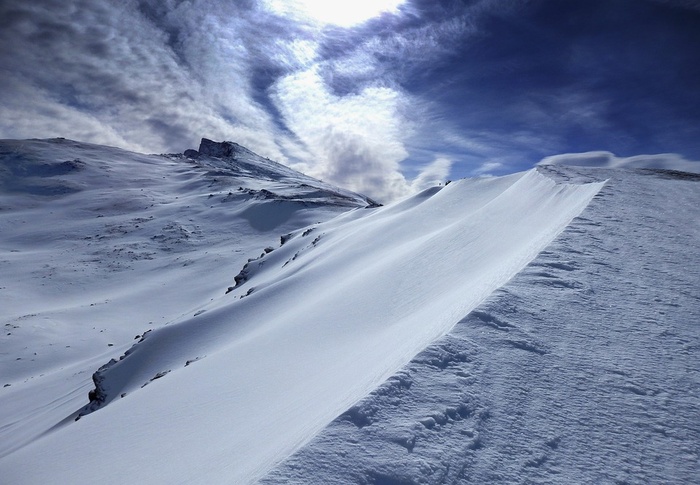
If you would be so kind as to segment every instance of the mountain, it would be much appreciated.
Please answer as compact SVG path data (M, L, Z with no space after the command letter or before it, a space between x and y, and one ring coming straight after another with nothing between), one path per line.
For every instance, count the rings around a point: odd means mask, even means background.
M258 156L234 144L203 140L199 150L177 155L153 156L62 139L51 140L0 140L0 303L3 333L0 337L0 382L2 407L0 455L22 445L46 430L53 418L35 426L29 424L40 417L44 392L49 403L57 397L51 385L62 382L72 394L65 408L66 415L85 404L92 372L128 347L135 336L197 310L204 302L224 294L247 259L258 257L266 248L278 246L281 235L351 210L377 205L362 196L328 185ZM40 408L27 406L22 394Z
M329 218L350 209L374 205L370 200L305 176L229 143L217 144L204 139L199 152L190 151L190 155L148 156L105 147L59 139L0 142L0 246L2 253L4 315L12 330L12 346L27 350L20 355L2 355L2 385L35 376L63 362L70 363L99 348L105 351L109 343L125 342L150 324L157 326L201 304L210 293L219 294L233 283L233 276L249 257L257 257L264 248L278 244L280 234ZM60 348L53 339L81 327L80 334ZM162 289L184 279L190 286L169 294ZM220 157L210 155L218 150L238 150L234 156Z
M336 483L689 482L697 473L700 398L697 362L698 269L697 176L670 171L578 168L551 165L503 177L462 180L428 190L386 207L304 176L231 143L207 141L182 155L149 156L62 140L2 141L2 194L0 198L0 291L7 334L2 336L0 410L0 475L11 483Z

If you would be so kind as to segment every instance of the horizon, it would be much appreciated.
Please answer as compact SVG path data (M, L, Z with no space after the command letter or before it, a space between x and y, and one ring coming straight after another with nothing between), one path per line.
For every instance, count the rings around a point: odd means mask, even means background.
M500 175L525 170L548 157L570 154L607 153L610 159L626 159L641 155L669 154L686 164L700 163L700 6L694 2L658 0L496 2L489 0L459 2L416 0L339 4L330 9L310 0L283 2L276 0L238 1L198 0L170 5L149 1L126 5L73 0L67 7L52 0L41 0L31 4L0 5L3 74L0 80L0 138L63 137L145 153L180 153L197 145L200 137L237 142L259 154L310 175L388 202L441 181L479 175Z

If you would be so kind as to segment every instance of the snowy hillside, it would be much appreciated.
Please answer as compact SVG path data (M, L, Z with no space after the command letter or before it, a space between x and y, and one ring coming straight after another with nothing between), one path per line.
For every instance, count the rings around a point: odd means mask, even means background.
M67 415L84 405L95 369L128 349L136 336L196 310L205 302L224 294L247 259L258 257L265 247L278 246L280 235L349 210L374 204L360 196L325 184L256 155L232 143L217 144L203 139L199 152L189 150L187 155L150 156L62 139L52 140L0 140L0 324L4 330L0 336L0 454L4 454L43 433L55 418L45 407Z
M378 484L589 483L676 484L700 483L700 256L697 243L700 239L700 175L660 170L607 170L549 166L540 168L548 176L561 181L589 182L606 178L608 182L578 218L528 266L456 325L449 335L435 342L366 398L339 417L303 449L267 476L263 484Z
M158 326L202 304L210 294L221 294L233 281L232 276L248 258L257 256L264 247L278 244L279 234L328 218L348 209L370 205L372 201L330 186L259 157L234 144L217 144L203 139L201 153L189 151L189 156L144 156L121 150L60 140L6 141L0 143L0 241L2 277L3 323L9 331L3 347L24 350L19 354L3 351L0 355L1 384L10 383L36 376L61 364L72 362L112 344L124 343L149 325ZM237 148L239 153L220 159L218 151ZM164 290L186 278L186 288Z
M0 410L0 475L11 483L210 483L417 483L687 481L697 475L700 401L697 367L698 327L697 180L674 172L603 170L547 166L499 178L464 180L428 190L387 207L308 178L232 144L203 141L199 149L180 156L146 156L63 140L2 142L0 217L0 291L5 329L0 357Z

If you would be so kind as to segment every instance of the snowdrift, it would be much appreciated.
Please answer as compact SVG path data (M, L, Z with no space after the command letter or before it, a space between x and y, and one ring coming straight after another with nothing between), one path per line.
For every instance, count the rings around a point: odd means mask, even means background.
M77 411L53 431L0 460L0 474L12 483L85 483L99 479L107 483L149 482L168 483L249 483L255 481L435 340L528 264L543 249L585 208L604 183L559 184L533 170L500 178L465 180L427 191L388 207L351 211L329 221L298 230L282 238L284 244L247 263L229 292L210 299L191 313L145 335L124 356L105 365L93 376L97 388L91 392L92 403Z
M448 334L431 344L376 389L337 418L307 444L260 480L265 485L423 484L610 484L614 483L677 484L699 483L700 417L700 294L700 217L700 175L664 170L576 168L548 165L538 170L561 181L608 181L584 211L525 268L460 321Z

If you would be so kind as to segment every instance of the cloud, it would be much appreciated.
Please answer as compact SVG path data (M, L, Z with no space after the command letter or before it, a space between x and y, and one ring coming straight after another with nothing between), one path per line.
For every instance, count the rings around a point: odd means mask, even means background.
M450 171L453 161L450 159L443 156L439 156L430 164L422 168L418 176L410 184L411 191L416 192L445 183L449 179Z
M612 153L605 151L594 151L594 152L563 154L546 157L537 165L568 165L605 168L641 168L674 170L695 173L700 173L700 161L691 161L678 154L664 154L642 155L627 157L617 157Z
M219 2L183 2L162 11L147 8L150 2L124 3L77 1L67 3L41 0L28 4L5 2L0 8L0 17L11 18L0 34L3 96L2 115L14 118L23 111L26 122L17 126L0 120L0 130L4 136L40 136L61 129L61 135L97 142L119 142L123 146L153 151L180 150L196 145L199 137L234 138L270 155L282 155L274 141L274 117L255 99L252 76L257 60L248 45L271 40L257 34L254 22L240 18L241 10L229 9L230 18L226 18ZM43 114L46 106L63 106L64 116L53 120ZM212 16L211 11L219 11L223 16ZM83 120L72 124L69 119ZM25 84L30 89L18 89Z
M395 12L404 0L380 0L353 2L329 2L314 0L263 0L263 4L272 11L282 16L295 19L296 21L318 23L322 25L329 24L345 27L351 27L362 23L371 18L386 12Z
M5 79L4 86L11 86L10 90L0 89L0 116L2 127L2 136L6 138L27 138L34 137L49 138L66 136L66 127L69 126L73 137L80 140L91 141L102 144L121 147L133 150L143 150L143 146L126 139L109 125L96 117L55 100L50 93L32 84L31 80L24 80L20 75L10 79Z
M223 2L212 0L173 1L107 2L38 0L29 4L3 2L0 6L0 70L0 135L15 138L61 136L148 152L180 151L196 145L200 136L234 140L266 156L308 171L312 175L367 193L385 201L411 193L412 185L402 174L402 162L409 156L404 141L411 133L412 122L405 115L408 99L379 60L384 51L397 59L411 52L410 43L422 42L421 53L433 49L434 37L413 33L408 41L393 33L381 41L370 31L327 29L313 23L290 20L270 12L255 2ZM358 35L363 40L344 51L328 50L329 42ZM419 185L445 171L430 164ZM338 92L339 82L347 82L346 92Z
M691 158L700 156L695 127L699 123L700 99L697 94L700 41L700 17L693 1L521 0L472 0L458 1L408 0L395 11L348 28L322 24L288 11L282 16L262 0L137 0L96 2L85 0L34 0L30 2L0 2L0 136L16 138L62 136L149 152L174 152L197 146L200 137L239 142L260 154L386 201L405 195L430 180L482 173L506 173L527 168L549 153L603 151L618 153L676 152Z
M290 75L279 80L274 87L273 99L285 122L305 151L311 155L310 160L296 165L306 173L367 194L383 201L390 200L408 193L409 186L399 169L401 161L408 155L402 140L406 132L410 130L410 124L401 114L402 106L406 101L401 93L386 87L369 87L356 94L340 96L331 93L320 74L318 66L308 70Z
M493 161L487 161L482 164L476 169L472 173L475 175L488 175L497 170L502 168L503 164L499 162Z

